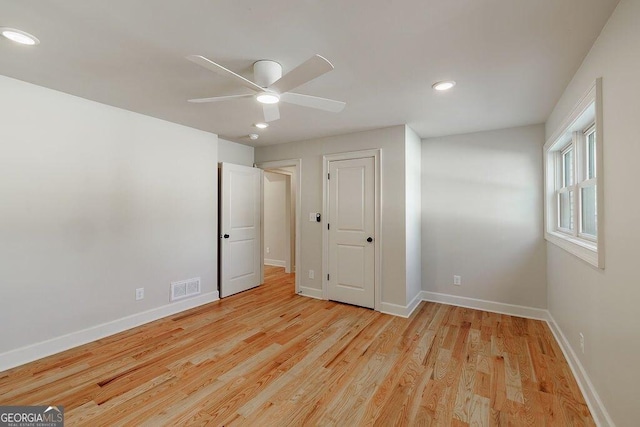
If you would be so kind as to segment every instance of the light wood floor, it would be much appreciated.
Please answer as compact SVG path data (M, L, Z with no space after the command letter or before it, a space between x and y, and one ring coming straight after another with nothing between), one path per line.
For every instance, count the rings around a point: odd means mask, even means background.
M355 307L297 296L293 291L293 276L285 274L282 268L266 267L266 285L9 371L0 373L0 404L64 404L67 425L252 425L453 425L558 425L569 426L594 425L578 387L546 323L433 303L422 303L409 320Z

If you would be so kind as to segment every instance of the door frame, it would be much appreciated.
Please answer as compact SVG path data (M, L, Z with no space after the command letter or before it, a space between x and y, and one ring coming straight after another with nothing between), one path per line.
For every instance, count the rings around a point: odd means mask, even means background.
M330 161L348 160L374 157L374 175L375 179L374 198L375 202L374 213L374 265L374 307L375 311L381 311L381 253L382 245L381 222L381 203L382 199L381 188L381 165L382 149L370 149L366 150L323 155L323 173L322 177L323 187L322 197L323 201L323 237L322 244L323 248L322 279L322 295L323 299L328 300L328 283L327 276L329 273L329 231L326 226L329 218L329 208L328 204L329 194L328 176L329 166Z
M289 217L289 221L287 225L286 236L288 237L286 241L287 252L285 260L285 273L292 273L292 259L294 258L295 248L295 241L292 246L291 235L291 225L295 226L295 217L291 217L291 189L294 173L280 168L266 168L262 170L266 173L271 173L286 176L286 183L285 188L287 192L285 200L288 200L287 207ZM264 204L264 194L263 196L263 206ZM263 227L264 225L264 217L263 219ZM264 215L264 209L263 211L263 217Z
M293 167L295 171L296 198L295 211L295 284L295 293L300 294L300 274L301 256L300 252L301 220L301 196L302 174L302 159L286 159L288 160L268 161L257 163L254 166L264 170L274 169L275 170L285 167ZM262 197L262 214L264 217L264 191ZM264 248L262 248L262 258L264 261ZM262 269L264 269L264 263L262 263Z

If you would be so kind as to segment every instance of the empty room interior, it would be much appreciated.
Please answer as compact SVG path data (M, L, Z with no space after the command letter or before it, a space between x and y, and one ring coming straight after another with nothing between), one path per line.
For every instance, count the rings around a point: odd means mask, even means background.
M640 147L636 120L640 119L640 0L418 0L294 1L44 0L0 1L0 425L18 425L32 413L58 425L232 425L637 426L640 419L640 279L640 200L634 187Z

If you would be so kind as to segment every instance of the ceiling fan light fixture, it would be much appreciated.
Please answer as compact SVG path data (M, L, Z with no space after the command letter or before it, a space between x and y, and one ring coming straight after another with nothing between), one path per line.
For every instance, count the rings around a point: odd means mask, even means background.
M446 91L452 88L456 85L456 82L452 80L448 80L450 81L441 81L437 82L432 85L433 89L439 91Z
M268 92L264 91L266 92L261 92L256 95L256 100L261 103L266 104L275 104L279 102L280 100L280 96L276 93L272 92Z
M255 123L254 126L255 127L259 129L266 129L269 125L268 123L258 122L260 123Z
M6 38L20 44L27 45L36 45L41 42L34 36L28 33L21 30L16 29L7 27L0 27L0 34Z

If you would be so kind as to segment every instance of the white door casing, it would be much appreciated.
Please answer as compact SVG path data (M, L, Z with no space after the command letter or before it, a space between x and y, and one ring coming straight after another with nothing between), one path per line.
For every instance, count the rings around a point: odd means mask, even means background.
M262 170L255 168L227 163L221 163L221 182L220 187L221 195L220 224L220 296L224 297L261 285L262 257L261 208Z
M256 166L262 169L277 169L285 167L293 167L295 172L292 177L292 185L295 181L295 205L294 222L295 248L294 252L295 268L295 291L299 294L306 295L306 289L301 289L300 281L299 266L302 265L301 248L301 208L302 168L302 159L286 159L284 160L270 161L259 163Z
M375 308L375 195L375 157L366 157L354 159L330 161L328 167L328 190L327 195L328 221L328 266L327 293L328 299L370 308Z
M292 273L293 269L293 262L295 254L295 207L292 200L295 200L295 196L292 192L293 184L293 172L279 168L269 169L261 166L264 172L276 174L284 176L285 180L285 189L284 218L286 225L283 235L283 239L285 242L284 263L285 273ZM266 194L266 189L263 193L263 234L268 231L268 227L272 225L267 222L264 218ZM265 174L264 182L265 184L269 181ZM266 262L269 257L265 255L265 264L269 266ZM266 237L264 241L265 247L268 243Z

